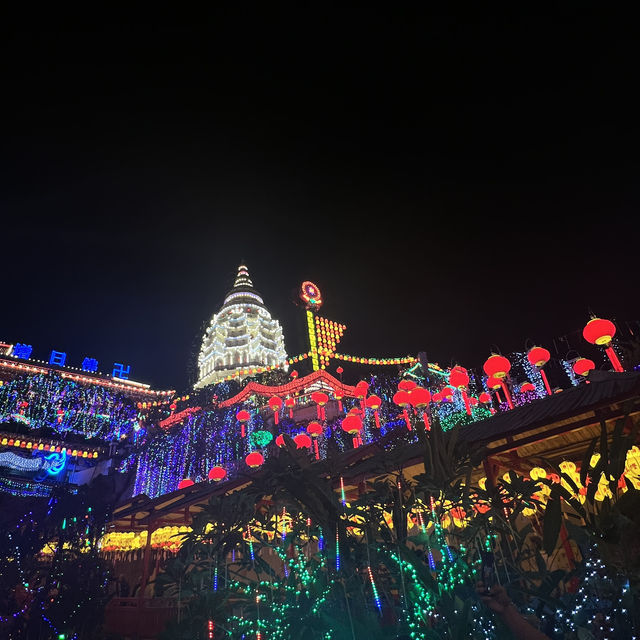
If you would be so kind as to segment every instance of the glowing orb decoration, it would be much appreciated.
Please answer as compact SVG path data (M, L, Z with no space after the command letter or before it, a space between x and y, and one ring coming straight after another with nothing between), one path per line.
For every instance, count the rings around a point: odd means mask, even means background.
M304 304L306 309L318 310L322 305L323 302L321 293L319 287L310 281L306 281L302 283L299 295Z

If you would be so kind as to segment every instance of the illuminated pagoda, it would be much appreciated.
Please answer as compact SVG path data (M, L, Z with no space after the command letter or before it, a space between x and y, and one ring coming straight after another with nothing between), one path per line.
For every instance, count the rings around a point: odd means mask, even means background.
M242 377L247 375L250 368L281 365L287 360L282 329L280 323L272 317L259 293L255 290L246 265L242 264L238 267L238 271L233 287L226 296L220 311L213 316L203 338L202 345L198 360L199 377L194 386L199 388L216 383L232 375Z

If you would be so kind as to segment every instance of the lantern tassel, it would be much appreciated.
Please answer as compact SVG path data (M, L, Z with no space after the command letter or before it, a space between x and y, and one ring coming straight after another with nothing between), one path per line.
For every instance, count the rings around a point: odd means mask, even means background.
M279 414L277 410L275 411L274 412L274 419L275 425L278 425L279 423Z
M403 413L407 427L407 428L410 432L412 429L408 414L406 407L403 411Z
M241 423L241 437L244 438L246 434L245 433L245 427L244 423Z
M314 441L315 456L316 460L318 460L320 459L319 454L319 449L317 439L317 437Z
M338 404L339 412L341 413L343 411L343 407L342 404L341 399L338 400Z
M614 368L615 372L623 372L624 370L612 346L608 346L605 351Z
M317 416L319 420L322 420L322 407L319 405L317 405Z
M422 416L426 431L430 431L430 424L426 409L423 412L423 416Z
M462 395L464 400L466 411L468 415L472 415L471 409L470 407L468 395L467 396L466 390L462 389Z
M354 448L358 448L359 444L359 440L358 436L354 436L353 439L353 444Z
M376 426L379 430L381 428L378 411L374 411L374 415L376 424Z
M510 409L514 409L513 404L509 393L504 381L501 380L501 382L502 388L508 403Z
M291 420L292 418L293 420L293 408L290 408L289 415Z
M540 369L540 373L546 389L548 395L552 395L552 394L548 380L546 374L543 369Z

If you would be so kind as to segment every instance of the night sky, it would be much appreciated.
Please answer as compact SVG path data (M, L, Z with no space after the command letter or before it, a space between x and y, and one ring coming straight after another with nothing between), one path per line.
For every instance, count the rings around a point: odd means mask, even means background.
M0 319L0 340L33 344L35 358L47 360L52 349L68 352L68 364L79 365L85 356L97 357L106 373L114 361L131 365L131 377L159 388L186 389L192 376L204 326L221 305L243 258L271 313L282 322L289 354L305 351L303 311L292 303L293 292L305 278L319 284L326 301L322 314L348 326L340 351L379 358L425 352L433 363L479 367L494 348L506 353L540 342L562 358L568 348L561 336L577 336L592 313L615 320L620 327L638 326L639 105L636 98L638 53L631 18L610 11L572 13L424 15L337 9L303 15L270 9L270 14L210 15L190 24L167 20L164 24L104 17L86 24L17 22L5 26L0 200L3 292Z

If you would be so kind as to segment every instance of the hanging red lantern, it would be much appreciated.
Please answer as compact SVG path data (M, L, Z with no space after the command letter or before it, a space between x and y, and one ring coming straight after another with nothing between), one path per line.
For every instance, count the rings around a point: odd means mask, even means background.
M456 389L460 390L464 401L467 414L471 416L471 411L466 390L469 382L469 376L467 370L463 367L456 365L451 369L449 377L449 383Z
M349 414L343 419L341 427L346 432L353 436L353 440L354 448L357 448L361 442L360 433L363 427L362 421L357 415L353 414Z
M520 393L524 393L532 391L535 391L535 387L532 383L527 381L520 386Z
M489 393L485 392L480 392L478 400L479 399L480 403L485 404L487 404L491 402L491 397Z
M275 444L279 447L281 448L285 446L285 442L284 438L282 434L279 434L275 439Z
M616 328L612 321L604 319L596 318L592 318L586 325L583 330L583 337L592 344L600 346L604 346L609 344L613 338L616 332Z
M483 366L485 373L489 376L493 376L500 379L506 377L507 373L510 371L511 365L509 361L506 357L496 354L492 354L485 362Z
M317 405L317 416L319 420L324 420L325 416L324 405L328 402L329 398L327 394L323 392L318 391L311 393L311 398Z
M362 380L356 384L355 389L355 395L360 401L363 412L366 411L366 406L365 399L368 392L369 385L366 381Z
M293 419L293 408L295 405L295 399L291 397L287 398L284 402L285 407L289 409L289 415L290 419Z
M249 412L245 410L240 410L236 415L237 420L241 423L241 437L245 437L246 432L245 431L245 424L251 417Z
M216 482L220 482L226 477L227 473L224 468L219 466L214 466L208 473L208 478Z
M497 378L499 381L508 403L509 407L513 410L513 404L508 389L504 383L504 379L507 375L511 367L509 360L503 356L496 354L492 354L485 362L483 366L484 371L491 378Z
M467 370L463 367L456 365L451 369L449 377L449 384L457 389L466 388L469 382L469 378Z
M444 387L440 392L442 399L446 401L450 401L452 399L453 393L453 389L450 387Z
M340 366L339 365L336 369L336 371L340 376L343 373L344 369Z
M277 396L273 396L268 400L269 407L273 410L274 414L274 422L276 425L279 424L279 412L282 407L282 399Z
M592 344L605 347L605 351L611 362L615 371L620 372L625 371L611 345L611 342L616 332L616 328L613 322L609 320L597 318L592 318L583 329L583 335L585 339Z
M430 425L428 415L426 409L432 398L430 391L424 388L415 386L409 393L409 401L415 408L424 410L422 415L426 430L430 431Z
M442 401L442 396L439 392L435 392L437 393L432 394L432 401L437 403Z
M295 380L298 376L299 375L297 371L295 370L293 370L289 376Z
M550 352L545 348L534 346L528 351L527 357L530 364L538 369L542 378L548 395L552 395L546 374L542 368L550 360Z
M308 450L312 445L312 441L310 437L305 433L300 433L293 437L297 449L307 448Z
M376 395L371 395L366 401L366 406L374 411L374 416L377 428L380 429L380 424L378 410L380 407L382 402L380 398Z
M307 432L313 437L317 437L323 434L323 428L321 424L317 422L311 422L307 427Z
M478 405L478 399L475 397L470 395L469 400L470 405L474 407Z
M183 489L192 485L194 485L194 481L189 478L184 478L186 479L181 480L178 485L178 490L179 490Z
M252 468L256 468L260 466L264 463L264 457L258 452L255 451L250 453L246 456L245 461L248 466Z
M578 375L586 377L591 370L595 369L595 364L592 360L585 358L578 358L573 365L573 371Z
M408 392L404 390L400 390L394 394L393 398L393 402L403 408L403 415L408 430L411 431L412 429L408 414L407 409L410 405L410 398Z
M323 429L322 425L316 422L311 422L307 427L307 431L313 439L316 460L320 458L319 454L319 450L317 438L323 433Z
M334 394L335 399L338 401L338 411L341 413L343 411L343 407L342 403L343 395L341 391L340 390L336 390Z
M417 386L416 382L413 381L408 379L404 379L399 382L398 387L399 390L405 391L409 392Z

